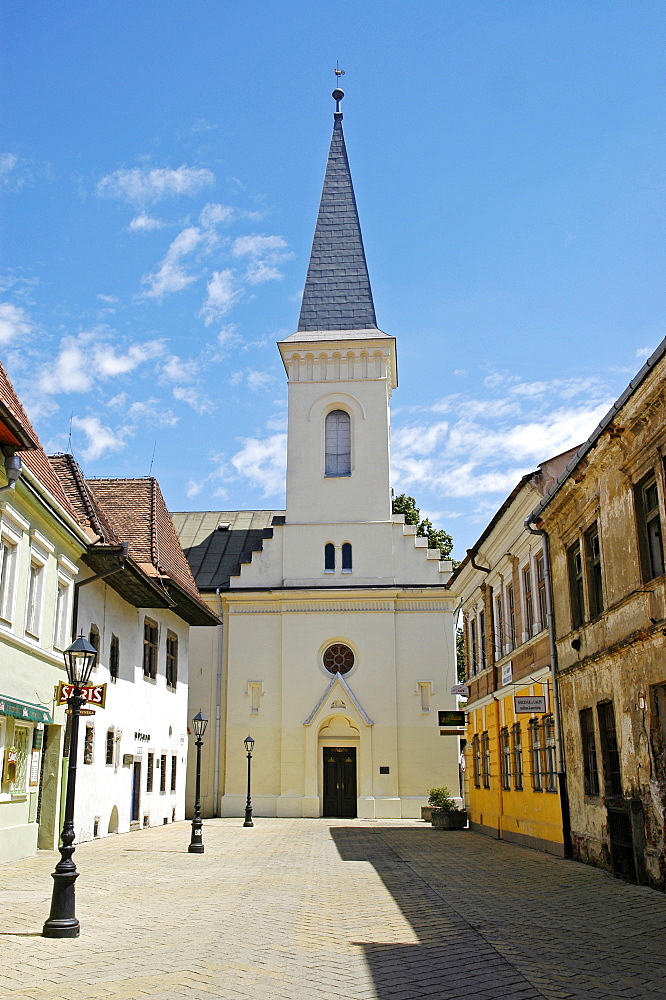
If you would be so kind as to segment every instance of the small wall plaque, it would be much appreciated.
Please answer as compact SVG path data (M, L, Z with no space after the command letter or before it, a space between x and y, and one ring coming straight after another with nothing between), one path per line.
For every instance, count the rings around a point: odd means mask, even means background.
M389 774L391 769L387 766L380 766L379 771L380 774Z
M134 762L134 754L124 754L122 760L122 767L132 767Z

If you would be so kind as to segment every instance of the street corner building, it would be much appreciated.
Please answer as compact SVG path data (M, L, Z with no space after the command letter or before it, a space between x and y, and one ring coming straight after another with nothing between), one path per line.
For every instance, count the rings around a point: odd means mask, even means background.
M278 344L288 380L288 436L285 510L176 513L172 516L202 599L223 619L217 633L192 630L189 711L203 710L215 723L205 739L202 795L204 815L242 816L246 793L244 738L250 731L255 740L252 797L256 816L418 817L432 785L458 788L458 740L440 737L436 709L455 709L454 594L445 588L452 566L392 510L389 461L389 403L397 383L396 340L378 329L343 132L338 90L333 133L297 331Z
M529 522L546 534L550 546L557 676L564 743L573 856L608 869L625 879L666 887L666 582L662 534L666 511L666 339L657 349L533 511Z
M86 697L78 757L78 790L74 820L77 841L184 818L187 744L187 666L189 626L217 625L218 619L200 599L156 480L86 480L70 454L47 457L7 376L0 365L0 443L5 484L0 489L0 863L57 847L64 812L72 717L67 711L67 679L63 654L76 634L84 632L98 654Z
M525 531L525 520L575 454L575 449L544 462L520 480L456 570L448 585L460 596L464 634L467 735L465 751L465 783L471 830L560 856L565 853L558 756L558 720L553 678L547 590L547 559L540 536Z

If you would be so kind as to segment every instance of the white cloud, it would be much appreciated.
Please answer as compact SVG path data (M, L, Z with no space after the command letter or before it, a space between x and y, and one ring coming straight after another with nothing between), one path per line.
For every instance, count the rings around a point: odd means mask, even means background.
M175 386L173 389L173 395L175 399L188 405L198 413L201 414L211 413L215 410L215 406L213 402L201 392L194 387Z
M119 301L116 296L99 293L96 297L101 301L110 304L115 304Z
M196 227L189 227L181 231L171 244L163 260L155 273L144 276L143 283L149 286L148 290L144 293L146 297L161 300L164 296L181 290L196 280L196 275L187 274L182 265L181 260L193 252L200 245L202 238L201 231Z
M257 391L267 388L274 380L274 376L269 372L250 369L247 373L246 380L248 387L253 391Z
M162 341L148 341L142 344L135 343L118 349L108 342L106 330L102 328L83 332L76 337L66 337L61 342L60 348L54 360L43 366L37 381L39 391L46 395L89 391L96 382L131 373L141 365L159 355L163 349Z
M232 247L232 252L235 257L250 257L244 277L249 284L257 284L270 280L277 280L284 276L277 266L293 256L285 240L279 236L249 235L235 238Z
M98 417L93 416L79 417L75 415L72 419L72 426L85 434L87 443L83 451L84 460L91 461L96 459L108 452L116 452L127 446L124 437L128 432L126 428L116 431L102 424Z
M128 227L130 231L139 232L152 231L156 229L160 229L164 227L165 223L158 219L150 216L145 213L142 213L131 220Z
M97 191L99 196L119 199L134 204L141 205L154 203L168 197L194 195L202 189L213 184L215 180L214 174L208 169L191 167L183 165L176 169L162 168L143 168L121 169L105 176L98 182Z
M26 178L26 174L24 169L27 163L14 153L0 153L0 187L6 190L17 191L24 185Z
M171 426L175 426L178 422L179 418L169 410L164 408L163 404L156 398L150 398L143 401L137 401L133 402L127 411L127 416L130 421L141 421L150 424L164 427Z
M654 347L645 347L637 349L635 354L636 358L641 359L645 359L651 356L655 349Z
M194 380L198 372L199 367L198 362L192 359L185 361L176 355L171 355L162 368L162 373L168 380L173 382L188 383Z
M8 302L2 302L0 305L0 345L7 345L18 339L28 336L33 330L33 325L29 319L24 309Z
M232 207L223 205L218 203L207 203L203 208L200 214L200 224L205 228L213 228L218 225L230 222L234 219L236 212Z
M232 307L242 293L242 289L236 286L235 273L232 269L226 269L214 272L207 286L207 298L200 312L206 326L225 315Z
M272 496L283 493L285 487L287 434L277 433L263 439L251 438L241 439L243 446L230 460L233 467L239 475L249 480L252 485L260 488L264 497Z

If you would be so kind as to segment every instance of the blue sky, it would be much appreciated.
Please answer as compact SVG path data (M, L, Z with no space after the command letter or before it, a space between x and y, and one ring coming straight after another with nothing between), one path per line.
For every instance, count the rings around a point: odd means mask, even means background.
M1 7L3 144L0 148L3 239L0 306L0 354L49 451L72 449L87 475L136 476L156 474L171 510L281 507L283 501L286 383L275 342L295 330L332 125L333 65L345 68L344 124L379 325L397 338L400 385L392 399L393 486L415 496L424 514L451 532L460 558L523 472L585 438L666 332L664 130L666 6L644 0L593 2L346 2L132 2L5 0Z

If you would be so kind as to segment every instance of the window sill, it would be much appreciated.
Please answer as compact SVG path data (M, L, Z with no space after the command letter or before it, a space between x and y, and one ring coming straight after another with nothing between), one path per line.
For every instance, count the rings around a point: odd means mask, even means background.
M154 677L150 675L144 673L143 676L143 680L150 683L155 684L156 684L156 677Z
M335 570L331 569L325 569L324 572L324 574L331 574L331 575L335 573Z

